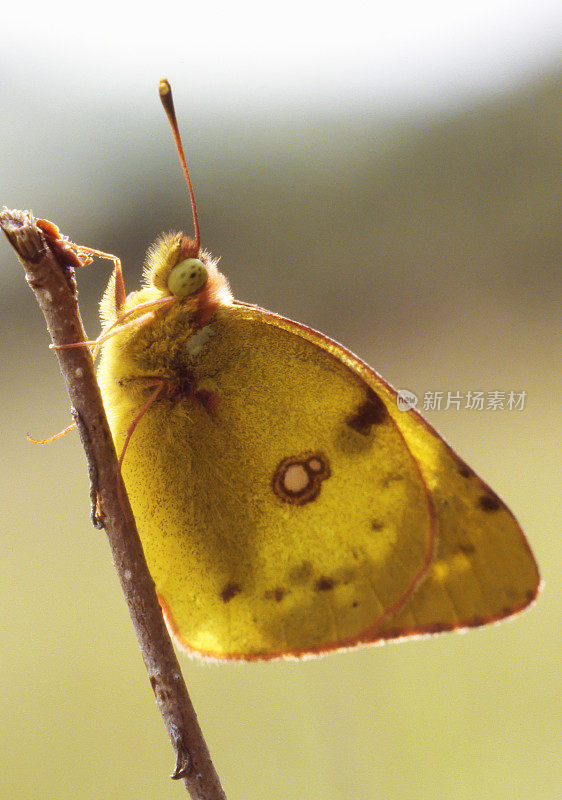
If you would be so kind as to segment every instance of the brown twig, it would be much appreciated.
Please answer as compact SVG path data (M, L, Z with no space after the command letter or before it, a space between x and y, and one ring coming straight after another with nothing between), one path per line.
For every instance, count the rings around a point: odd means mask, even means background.
M183 679L172 644L166 629L129 504L125 494L125 512L119 501L117 459L89 349L81 347L56 351L86 455L92 486L93 518L97 525L105 528L118 574L158 706L176 754L176 765L173 778L182 779L193 800L225 800L225 796L212 762ZM4 210L0 214L0 226L18 255L44 316L53 342L59 344L82 341L86 339L79 312L73 270L59 251L54 252L30 212Z

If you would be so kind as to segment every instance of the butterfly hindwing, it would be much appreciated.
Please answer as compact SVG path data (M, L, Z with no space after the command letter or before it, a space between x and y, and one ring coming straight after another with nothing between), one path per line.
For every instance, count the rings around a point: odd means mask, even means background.
M524 609L537 595L540 584L538 568L518 522L503 502L459 457L416 410L401 412L396 403L396 391L367 365L340 345L302 325L270 315L273 324L287 326L329 351L334 351L378 393L404 437L408 447L418 464L431 497L435 515L435 545L432 563L424 578L401 609L385 618L377 628L363 636L366 642L475 626L495 621Z

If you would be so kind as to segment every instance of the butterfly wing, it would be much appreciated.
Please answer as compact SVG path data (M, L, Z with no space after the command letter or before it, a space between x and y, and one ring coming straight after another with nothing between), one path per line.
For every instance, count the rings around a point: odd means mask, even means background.
M305 655L378 640L478 624L505 616L525 606L537 592L537 569L519 527L508 510L417 414L397 412L394 392L372 370L338 344L304 326L250 306L236 304L219 308L205 334L182 342L176 332L166 374L179 385L189 374L191 391L155 403L138 424L125 458L124 475L150 568L170 626L185 647L210 657L247 659ZM141 402L127 381L111 421L118 447ZM145 351L141 368L148 376L162 364L162 353L153 366Z
M376 628L359 637L361 641L375 641L477 626L496 621L521 611L536 598L540 585L538 567L518 522L500 498L465 463L417 411L404 412L397 409L395 390L355 355L327 337L295 322L278 318L271 323L294 331L340 358L372 387L384 403L418 465L433 502L436 540L432 562L424 578L397 612L386 616Z

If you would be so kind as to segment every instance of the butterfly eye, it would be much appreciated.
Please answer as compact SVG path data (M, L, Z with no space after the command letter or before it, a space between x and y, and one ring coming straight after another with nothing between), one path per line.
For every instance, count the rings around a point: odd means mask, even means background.
M193 258L189 258L178 263L170 272L167 283L170 291L175 297L185 297L192 294L204 285L208 275L206 266L200 260Z

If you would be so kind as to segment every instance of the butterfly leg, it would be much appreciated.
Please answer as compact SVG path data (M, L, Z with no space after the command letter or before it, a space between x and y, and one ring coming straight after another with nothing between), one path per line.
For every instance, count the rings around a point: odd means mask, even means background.
M115 267L114 271L115 291L115 305L117 312L123 305L126 298L126 293L122 271L121 261L117 256L71 242L58 228L52 221L37 218L36 223L45 236L50 247L61 262L67 266L77 268L89 265L93 260L90 256L96 256L103 259L113 261Z

